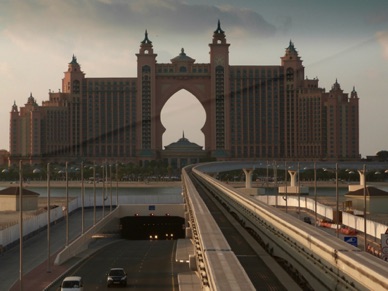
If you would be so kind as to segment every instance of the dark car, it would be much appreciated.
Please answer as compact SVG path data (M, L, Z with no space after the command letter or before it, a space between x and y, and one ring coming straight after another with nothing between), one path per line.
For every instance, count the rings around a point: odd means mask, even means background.
M312 224L311 219L310 217L304 217L303 221L304 219L304 223L305 222L309 224Z
M127 284L127 275L124 269L122 268L111 268L109 272L107 274L107 286L109 287L113 285L120 285L125 287Z

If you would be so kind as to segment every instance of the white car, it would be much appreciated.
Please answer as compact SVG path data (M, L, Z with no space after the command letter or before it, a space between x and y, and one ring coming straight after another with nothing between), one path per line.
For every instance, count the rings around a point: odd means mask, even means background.
M83 284L82 277L78 276L69 276L71 277L66 277L62 282L60 291L83 291Z

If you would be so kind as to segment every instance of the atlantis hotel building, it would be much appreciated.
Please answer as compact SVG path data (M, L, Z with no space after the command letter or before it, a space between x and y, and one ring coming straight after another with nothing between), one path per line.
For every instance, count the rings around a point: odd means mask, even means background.
M229 46L219 21L210 44L210 63L197 63L181 49L181 53L169 63L158 63L152 42L146 32L137 54L137 76L121 78L105 77L88 79L74 55L62 80L62 89L58 92L50 92L48 100L39 105L31 94L23 106L13 105L10 114L10 158L12 164L21 159L36 163L47 161L104 160L132 162L141 165L147 161L163 159L162 136L165 130L160 117L163 106L176 92L185 89L195 96L202 105L206 114L206 120L202 129L205 139L203 151L206 158L218 160L246 160L250 159L285 160L356 160L360 158L359 147L359 99L354 87L350 94L344 93L336 79L329 92L319 87L318 79L306 79L301 59L292 41L287 47L279 65L230 65L229 60Z

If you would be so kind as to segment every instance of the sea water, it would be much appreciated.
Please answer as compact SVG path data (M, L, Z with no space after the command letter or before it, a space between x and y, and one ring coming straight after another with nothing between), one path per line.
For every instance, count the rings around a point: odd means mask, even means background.
M98 197L103 195L108 196L112 193L112 196L115 197L118 195L118 197L131 196L140 196L169 195L173 194L179 196L181 195L182 189L180 186L174 187L145 187L115 187L114 184L111 188L110 186L103 188L100 184L94 188L89 186L90 187L84 187L84 193L85 197L90 197L94 196L94 191ZM50 187L50 197L66 197L66 187ZM23 185L28 189L39 194L39 197L47 197L48 191L47 187L30 187ZM82 187L81 186L77 187L68 187L68 193L70 197L80 197L82 194Z

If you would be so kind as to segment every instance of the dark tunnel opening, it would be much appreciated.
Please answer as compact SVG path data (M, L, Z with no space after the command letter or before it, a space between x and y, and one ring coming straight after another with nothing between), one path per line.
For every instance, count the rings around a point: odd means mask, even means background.
M173 216L140 216L128 217L128 216L120 219L120 232L121 238L132 240L146 240L150 239L155 240L167 240L185 238L185 219L181 217Z

